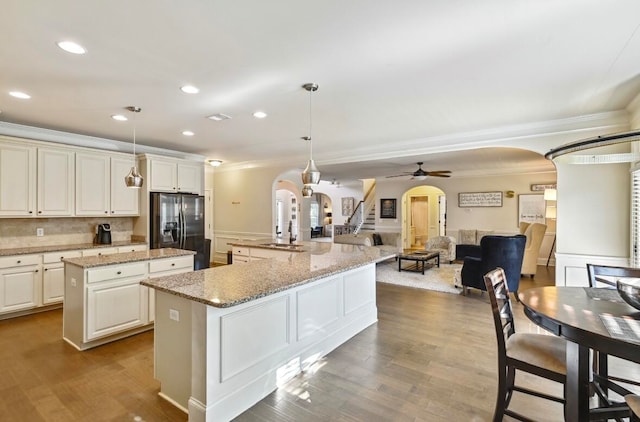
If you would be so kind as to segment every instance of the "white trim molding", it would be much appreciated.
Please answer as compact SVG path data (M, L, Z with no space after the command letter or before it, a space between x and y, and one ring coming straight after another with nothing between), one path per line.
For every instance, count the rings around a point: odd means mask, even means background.
M583 255L555 253L556 265L556 286L577 286L588 287L588 276L586 266L587 263L602 265L617 266L628 266L629 262L629 257L611 257L605 256Z

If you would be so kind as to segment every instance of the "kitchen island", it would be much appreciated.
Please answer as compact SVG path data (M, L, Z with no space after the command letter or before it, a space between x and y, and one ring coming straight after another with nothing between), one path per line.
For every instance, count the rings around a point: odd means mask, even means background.
M153 328L155 299L152 290L140 285L140 281L150 278L192 271L195 251L166 248L103 255L62 259L65 264L63 322L63 339L79 350L84 350L94 347Z
M155 352L155 376L161 383L161 396L189 413L189 421L220 421L229 420L246 410L274 390L278 385L313 365L316 361L364 329L377 321L375 278L375 262L394 256L382 256L379 249L357 245L303 242L303 252L293 253L287 260L263 259L240 265L230 265L146 281L140 283L156 290Z

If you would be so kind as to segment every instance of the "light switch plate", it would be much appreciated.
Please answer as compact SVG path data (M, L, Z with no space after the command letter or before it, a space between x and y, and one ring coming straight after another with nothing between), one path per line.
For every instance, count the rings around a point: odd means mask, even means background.
M37 228L36 231L36 235L37 237L41 237L44 236L44 229L42 228Z

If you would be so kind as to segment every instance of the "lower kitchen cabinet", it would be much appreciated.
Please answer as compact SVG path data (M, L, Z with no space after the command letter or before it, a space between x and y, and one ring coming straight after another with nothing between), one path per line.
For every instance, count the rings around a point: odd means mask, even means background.
M64 264L61 259L67 258L80 257L83 253L79 250L75 251L66 251L47 253L43 254L42 292L42 305L49 305L63 302L64 298Z
M0 314L30 309L38 306L40 301L40 286L42 278L41 267L41 255L25 255L23 256L0 258Z

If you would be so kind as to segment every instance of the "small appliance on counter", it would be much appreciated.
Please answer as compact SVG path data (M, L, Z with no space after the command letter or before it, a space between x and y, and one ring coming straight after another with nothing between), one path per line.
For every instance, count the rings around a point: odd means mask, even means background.
M96 227L96 233L95 244L112 244L111 231L110 224L105 223L103 224L98 224Z

